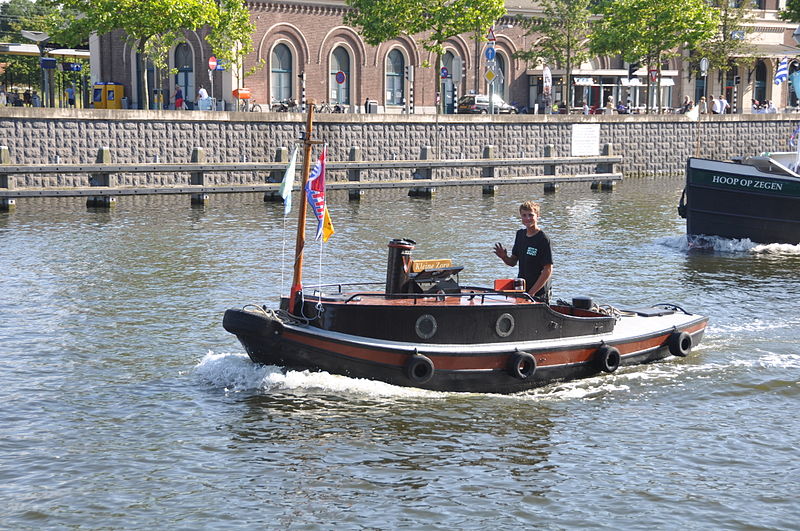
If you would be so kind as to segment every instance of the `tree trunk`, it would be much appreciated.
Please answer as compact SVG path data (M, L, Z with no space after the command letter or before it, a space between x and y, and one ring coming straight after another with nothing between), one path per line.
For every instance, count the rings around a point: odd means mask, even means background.
M143 87L142 95L142 109L145 110L149 109L149 93L148 86L147 63L144 48L147 39L143 38L139 40L137 48Z

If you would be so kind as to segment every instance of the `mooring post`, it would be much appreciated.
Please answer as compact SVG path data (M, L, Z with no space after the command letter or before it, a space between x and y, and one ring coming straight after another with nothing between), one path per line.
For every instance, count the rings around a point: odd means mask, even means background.
M198 170L190 173L190 185L197 186L206 186L207 184L206 176L204 171ZM203 191L191 194L191 204L196 205L205 205L210 200L210 196L206 192ZM206 160L204 148L200 147L193 147L191 155L191 163L196 163L198 164L205 163Z
M591 187L592 190L596 190L613 191L615 187L615 181L610 179L609 180L593 181ZM599 163L596 167L596 173L617 173L617 167L616 163L608 162L610 163ZM610 143L605 143L601 149L601 155L606 156L613 156L613 145Z
M362 161L361 149L359 146L351 146L348 159L353 162ZM348 181L353 182L361 182L361 169L352 169L348 171ZM360 200L363 190L359 188L352 188L348 189L348 198L351 200Z
M558 172L557 164L547 164L543 166L544 175L555 177ZM544 193L555 193L558 189L558 183L554 181L552 182L548 182L544 184ZM552 144L548 144L544 146L544 157L549 158L555 158L555 146Z
M15 179L13 175L0 173L0 189L11 190L15 188ZM0 199L0 211L9 211L15 208L16 204L13 198L4 197ZM10 154L8 146L0 146L0 166L5 165L10 165Z
M426 197L430 198L435 192L436 188L432 186L426 186L422 187L412 187L407 194L412 197ZM414 179L429 180L433 178L433 169L429 167L424 168L416 168L412 173ZM434 148L431 146L422 146L420 154L420 160L433 160L434 156Z
M111 188L117 185L116 175L109 171L102 171L95 173L89 175L89 184L93 187L102 187ZM108 195L100 195L96 196L89 196L86 203L86 207L107 208L115 206L117 201L116 197ZM98 149L96 160L96 164L101 165L109 165L111 162L111 152L109 146L103 146Z
M274 162L281 163L288 163L289 159L288 149L285 147L279 147L276 151L274 159ZM274 170L269 173L266 180L267 183L281 183L285 173L285 169L283 170ZM270 190L265 192L263 199L264 202L277 202L282 200L278 189Z
M495 166L483 166L481 173L481 177L484 178L491 179L495 178ZM483 158L489 160L495 158L495 145L485 145L483 149ZM493 184L482 184L482 195L494 195L499 187Z

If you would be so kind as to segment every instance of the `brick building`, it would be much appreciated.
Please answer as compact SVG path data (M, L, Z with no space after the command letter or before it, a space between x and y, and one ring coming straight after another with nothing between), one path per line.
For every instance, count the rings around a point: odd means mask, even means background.
M364 112L366 99L374 100L380 113L433 113L440 93L449 112L460 94L488 92L486 44L469 33L448 39L443 59L448 77L422 64L435 64L435 58L413 37L400 37L375 47L368 45L355 29L342 23L347 7L342 0L317 1L296 0L288 2L247 1L255 31L253 36L254 50L245 60L241 71L207 69L211 52L204 40L204 31L186 32L187 40L171 50L168 64L178 70L177 75L166 75L150 68L148 86L152 101L157 103L160 89L171 105L176 85L180 85L191 107L202 84L217 101L224 101L230 110L235 103L231 90L241 87L249 88L255 100L263 105L275 100L293 99L301 103L307 99L341 105L348 112ZM751 36L757 59L752 67L735 67L727 73L710 72L705 76L689 71L680 58L672 59L662 70L662 102L676 107L684 94L698 100L700 95L723 92L736 104L735 112L749 112L749 99L773 100L779 108L798 101L787 91L788 83L776 86L771 81L781 57L793 58L798 52L791 37L794 26L779 20L776 15L786 0L761 0L757 10L753 10L755 31ZM532 109L541 102L544 83L542 66L530 67L512 54L531 45L521 28L513 24L515 14L531 15L537 11L535 0L507 2L509 13L495 24L496 52L493 71L499 73L491 87L506 101ZM646 68L636 70L634 80L628 80L628 65L617 58L598 57L574 70L573 90L563 88L564 70L552 68L554 102L569 100L571 107L583 102L600 107L609 97L641 106L646 100ZM127 105L141 107L144 89L139 81L142 67L134 51L116 32L91 39L92 80L121 83L125 88ZM650 101L656 100L653 86Z

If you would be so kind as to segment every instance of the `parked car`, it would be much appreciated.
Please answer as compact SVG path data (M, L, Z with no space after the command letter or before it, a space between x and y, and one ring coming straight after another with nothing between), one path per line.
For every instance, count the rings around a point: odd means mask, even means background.
M457 113L476 114L487 114L489 111L489 95L465 95L458 100L457 109ZM499 113L516 114L518 109L507 103L498 95L493 95L494 113Z

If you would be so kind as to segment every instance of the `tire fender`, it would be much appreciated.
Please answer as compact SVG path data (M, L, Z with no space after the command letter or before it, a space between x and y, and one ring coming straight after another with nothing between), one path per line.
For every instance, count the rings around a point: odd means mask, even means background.
M621 357L619 350L617 348L607 345L603 345L596 351L595 358L598 368L602 371L608 373L612 373L616 371L620 365Z
M427 382L433 377L435 370L433 362L426 356L419 354L415 354L411 356L406 364L406 374L409 379L416 384L423 384Z
M535 374L537 367L535 358L527 352L518 351L510 356L508 364L508 369L511 375L518 379L525 380L532 377Z
M685 357L690 353L693 343L691 335L684 331L679 332L675 330L670 336L668 340L668 346L671 354L678 357Z

